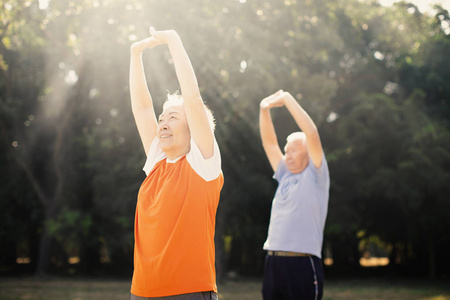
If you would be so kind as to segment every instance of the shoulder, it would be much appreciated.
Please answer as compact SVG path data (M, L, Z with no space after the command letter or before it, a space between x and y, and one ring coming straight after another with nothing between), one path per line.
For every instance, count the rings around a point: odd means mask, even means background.
M321 166L318 168L316 168L311 160L310 160L308 168L310 169L312 174L317 178L318 182L324 184L329 185L330 178L329 177L329 173L328 164L325 155L323 155L322 160Z
M273 176L273 178L277 180L278 181L280 181L290 173L287 167L284 156L282 157Z
M165 154L162 150L159 145L159 141L157 137L155 137L152 142L148 153L147 154L147 158L144 166L143 169L147 176L150 172L151 172L157 163L163 159L167 158Z
M211 181L218 178L221 174L221 157L219 148L216 140L214 138L214 152L212 157L208 159L204 159L202 154L198 147L195 143L193 139L191 139L191 148L190 152L186 155L186 159L194 171L206 181Z

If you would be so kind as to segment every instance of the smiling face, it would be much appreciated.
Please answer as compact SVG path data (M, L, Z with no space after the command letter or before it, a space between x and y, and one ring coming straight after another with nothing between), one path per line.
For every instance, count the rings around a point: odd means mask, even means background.
M302 133L296 133L294 136L294 134L289 137L288 138L286 145L284 149L285 151L285 159L288 170L292 173L295 174L301 173L305 169L309 162L309 158L307 150L306 136Z
M185 113L184 106L179 104L165 106L163 113L159 116L158 127L158 136L161 148L165 153L169 159L174 159L188 153L190 149L190 140L191 136Z

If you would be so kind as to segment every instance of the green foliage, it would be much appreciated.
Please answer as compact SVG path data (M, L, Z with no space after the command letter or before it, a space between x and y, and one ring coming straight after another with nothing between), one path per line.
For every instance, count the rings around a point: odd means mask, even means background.
M129 272L132 267L133 225L136 196L144 175L141 171L145 158L129 105L128 77L129 47L133 41L147 37L150 24L158 29L172 28L178 30L193 64L205 102L214 111L217 122L216 136L221 150L225 183L218 212L216 235L218 248L223 244L222 271L230 269L249 274L261 274L264 253L262 248L267 232L271 202L276 186L259 138L258 117L260 100L280 88L291 92L311 115L319 129L331 172L330 204L324 243L334 258L335 267L358 263L361 242L373 241L391 251L390 255L407 264L421 258L442 255L438 249L449 247L450 237L446 229L450 225L448 201L450 176L449 138L449 13L438 6L435 16L421 15L412 4L401 2L387 8L374 1L347 0L343 1L216 1L204 0L182 1L130 0L89 1L85 0L49 1L48 8L39 8L39 1L5 0L0 10L0 178L0 209L8 213L0 221L0 265L14 267L17 256L30 256L35 269L46 235L53 243L47 257L68 270L66 257L79 255L83 273L105 272L111 267ZM167 48L159 47L144 54L147 79L159 113L166 94L179 89ZM286 111L281 109L272 113L280 143L297 127Z

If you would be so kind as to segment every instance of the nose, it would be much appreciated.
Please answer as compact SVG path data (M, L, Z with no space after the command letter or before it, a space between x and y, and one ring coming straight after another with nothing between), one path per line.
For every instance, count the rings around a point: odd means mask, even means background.
M158 125L160 130L167 130L168 128L168 126L166 122L165 121L161 121Z

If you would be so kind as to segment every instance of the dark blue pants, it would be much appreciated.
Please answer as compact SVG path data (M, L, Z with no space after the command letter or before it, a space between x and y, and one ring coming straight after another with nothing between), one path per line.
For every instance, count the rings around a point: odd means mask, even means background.
M318 257L313 256L297 257L271 256L267 255L265 260L262 295L264 300L318 300L322 299L324 277L322 263Z

